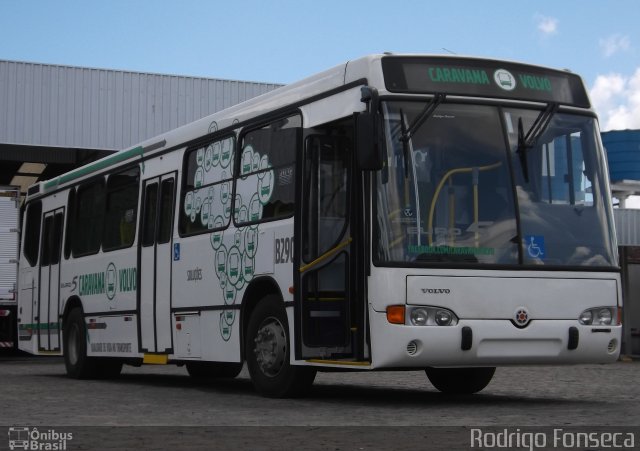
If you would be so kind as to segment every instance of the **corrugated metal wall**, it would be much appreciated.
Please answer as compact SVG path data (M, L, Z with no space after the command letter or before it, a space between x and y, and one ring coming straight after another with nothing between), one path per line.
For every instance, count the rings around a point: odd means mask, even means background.
M640 180L640 130L613 130L615 131L602 132L601 137L606 150L609 166L610 177L612 181L631 180Z
M618 241L618 245L623 246L640 246L640 210L636 209L614 209L614 218L616 233Z
M0 143L104 149L122 149L154 136L274 89L281 85L120 71L6 61L0 60Z

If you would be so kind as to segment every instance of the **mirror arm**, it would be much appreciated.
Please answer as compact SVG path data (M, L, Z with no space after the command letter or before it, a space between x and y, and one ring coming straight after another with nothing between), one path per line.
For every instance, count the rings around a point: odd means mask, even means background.
M383 144L380 139L382 131L380 124L381 116L378 109L380 105L378 91L374 88L367 86L361 87L361 101L367 105L366 111L360 112L354 112L356 127L356 135L357 159L360 169L373 171L382 169L384 165L383 148Z
M361 102L366 103L367 105L367 111L370 113L375 113L378 111L379 103L379 95L377 89L373 87L367 86L363 86L365 87L361 87Z

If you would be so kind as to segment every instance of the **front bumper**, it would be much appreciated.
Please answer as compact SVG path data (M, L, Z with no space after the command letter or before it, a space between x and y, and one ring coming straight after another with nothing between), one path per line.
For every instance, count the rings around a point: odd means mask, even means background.
M388 323L384 312L372 311L370 315L372 364L373 368L422 368L434 366L490 366L536 364L553 364L609 363L617 361L619 355L622 330L622 326L582 326L575 320L532 320L526 328L516 328L509 320L460 320L456 326L421 326L398 325ZM463 346L463 328L470 328L472 337L470 345ZM570 328L577 329L577 345L575 333L570 346Z

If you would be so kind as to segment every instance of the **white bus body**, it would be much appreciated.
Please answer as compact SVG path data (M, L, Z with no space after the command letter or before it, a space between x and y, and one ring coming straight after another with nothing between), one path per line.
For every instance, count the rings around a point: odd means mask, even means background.
M267 396L288 396L304 390L322 368L369 369L424 369L435 386L444 392L476 392L488 384L496 366L514 364L561 364L615 361L619 355L621 292L606 168L595 117L580 78L570 73L502 61L452 57L374 55L355 60L182 127L64 175L29 188L20 265L20 349L36 354L64 354L68 373L74 377L114 376L124 363L186 364L192 376L235 376L246 361L256 389Z

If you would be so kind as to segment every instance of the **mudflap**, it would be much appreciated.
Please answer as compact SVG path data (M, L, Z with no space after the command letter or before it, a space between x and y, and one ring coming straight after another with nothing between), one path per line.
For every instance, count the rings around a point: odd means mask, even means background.
M17 318L15 306L0 306L0 350L6 349L13 350L17 349Z

